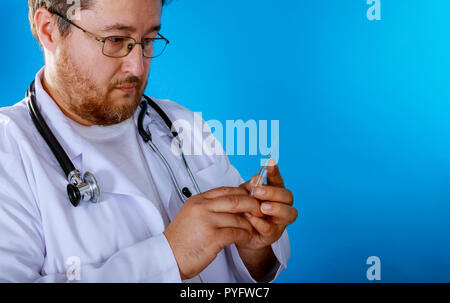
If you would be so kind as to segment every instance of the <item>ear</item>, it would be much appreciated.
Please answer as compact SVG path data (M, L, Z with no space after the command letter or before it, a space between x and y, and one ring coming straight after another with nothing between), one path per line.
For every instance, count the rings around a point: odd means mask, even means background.
M56 17L52 14L45 8L39 8L35 14L34 19L36 26L36 31L40 42L43 48L49 50L47 51L53 52L56 50L57 46L55 42L58 42L59 37L60 37L58 28L56 22Z

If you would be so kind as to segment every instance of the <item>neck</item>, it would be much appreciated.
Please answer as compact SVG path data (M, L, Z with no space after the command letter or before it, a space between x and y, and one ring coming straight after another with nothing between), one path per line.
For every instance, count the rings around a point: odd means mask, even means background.
M48 94L56 104L64 115L70 119L82 125L87 126L93 126L93 124L72 112L67 103L63 101L71 98L68 96L64 96L63 89L58 89L58 85L49 72L48 68L45 68L43 76L41 83L43 88Z

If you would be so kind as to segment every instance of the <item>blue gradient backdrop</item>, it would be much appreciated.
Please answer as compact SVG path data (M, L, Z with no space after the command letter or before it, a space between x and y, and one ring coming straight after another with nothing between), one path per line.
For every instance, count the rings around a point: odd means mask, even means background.
M431 1L382 0L382 20L370 22L366 17L368 6L365 0L240 1L198 0L178 0L165 7L162 32L173 42L164 56L154 61L147 93L155 97L172 99L195 111L201 111L205 120L280 120L280 165L288 187L293 190L300 215L296 223L289 227L292 254L288 269L279 277L278 282L366 282L367 256L379 256L381 260L381 282L450 282L450 179L450 86L449 1ZM4 29L1 51L0 106L12 105L21 99L29 83L43 63L41 52L29 31L26 1L1 0L0 28ZM258 171L260 156L230 156L231 160L246 179Z

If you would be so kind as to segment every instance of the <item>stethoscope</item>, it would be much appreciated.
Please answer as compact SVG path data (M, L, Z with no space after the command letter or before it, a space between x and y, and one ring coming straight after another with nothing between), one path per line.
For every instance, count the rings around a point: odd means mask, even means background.
M81 201L89 201L97 204L100 200L100 189L96 179L92 173L87 172L82 176L81 172L77 170L60 144L48 126L40 112L36 102L35 80L33 81L27 90L26 97L28 109L34 124L56 158L68 179L67 192L70 201L73 206L77 207ZM138 129L139 133L142 138L160 158L166 167L172 181L180 198L184 202L193 195L188 187L181 188L170 165L153 141L149 126L147 127L147 131L144 129L143 122L146 115L149 115L147 109L149 104L158 114L163 120L171 132L178 144L185 167L197 193L202 193L185 157L181 143L178 134L173 128L173 124L161 107L145 94L140 105L141 109L138 119Z

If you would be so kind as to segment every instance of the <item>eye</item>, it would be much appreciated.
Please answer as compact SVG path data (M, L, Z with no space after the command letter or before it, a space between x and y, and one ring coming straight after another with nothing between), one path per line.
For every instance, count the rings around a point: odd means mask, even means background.
M153 44L154 39L152 38L147 38L143 40L143 41L145 45L145 46L149 46Z
M122 37L109 37L108 40L112 43L117 44L121 44L123 43L125 39Z

